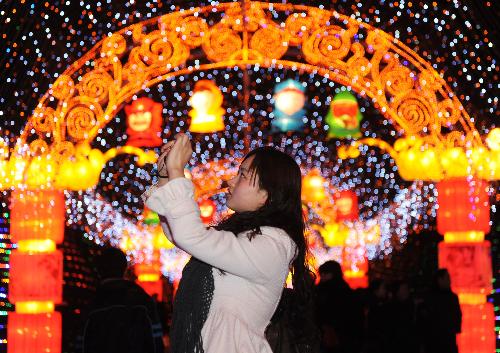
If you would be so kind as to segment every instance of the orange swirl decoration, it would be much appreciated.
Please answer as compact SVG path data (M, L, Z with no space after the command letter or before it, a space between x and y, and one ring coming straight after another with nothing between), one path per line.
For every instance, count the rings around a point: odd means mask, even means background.
M202 47L206 55L211 61L228 60L232 54L242 49L242 40L237 33L229 28L221 26L213 26L207 33L202 42Z
M44 156L48 154L49 153L49 149L47 144L44 140L38 139L37 139L30 143L30 148L29 146L31 156Z
M160 30L156 30L144 36L138 53L142 61L147 65L157 67L169 65L172 67L178 66L186 61L189 55L189 50L179 39L176 35L172 33L162 34Z
M439 90L442 86L442 80L440 76L436 73L428 70L424 70L420 72L418 79L419 84L421 88L426 90L429 91L434 91Z
M250 48L256 50L262 54L265 58L270 59L279 59L285 54L288 49L288 37L285 31L279 29L275 27L269 26L269 27L258 29L253 35L250 41Z
M108 73L103 71L99 72L92 71L85 75L83 77L81 81L77 87L79 92L80 96L83 96L94 99L100 104L104 103L108 100L109 92L110 88L113 87L113 79Z
M37 107L34 111L31 121L33 127L38 134L43 134L54 131L53 130L55 122L55 118L56 112L50 107L46 107L40 106L42 107Z
M390 54L389 64L384 68L380 74L380 79L382 84L385 88L388 93L394 96L403 94L412 89L414 85L414 82L411 74L411 70L399 64L399 60Z
M67 141L60 141L62 142L58 142L51 145L51 155L55 160L58 164L59 164L73 156L74 156L75 150L74 146L71 142Z
M365 56L365 51L362 44L357 42L353 43L351 49L353 53L352 57L348 59L347 63L346 70L349 75L353 77L363 77L367 76L370 71L371 67L369 60Z
M285 22L285 28L289 35L289 41L291 45L299 45L311 34L314 29L314 19L308 16L304 13L295 13L290 15Z
M87 138L89 131L100 122L103 116L103 111L101 106L91 98L80 96L72 99L68 102L68 108L66 116L66 122L68 134L76 140L79 141Z
M125 52L127 48L127 44L125 39L121 34L115 33L110 36L104 39L101 48L101 54L108 56L115 56L119 57Z
M347 30L335 25L330 26L319 29L312 33L310 37L304 42L303 51L308 61L316 65L339 66L341 61L349 52L351 44L350 32Z
M410 134L420 132L424 127L428 126L429 122L435 114L435 110L428 100L428 98L416 91L410 91L405 94L397 96L392 103L392 107L397 113L399 118L403 120L403 128Z
M265 14L263 10L258 3L245 3L246 17L248 22L245 25L243 18L242 9L240 3L232 3L229 7L225 12L225 16L220 23L229 25L232 29L236 31L241 32L245 30L249 32L255 32L262 25L266 24L267 22Z
M192 16L188 16L183 19L180 26L180 30L179 34L181 39L185 44L191 48L194 48L200 46L202 42L204 33L206 33L208 29L206 22L202 19L198 17Z
M60 100L64 100L71 97L75 90L75 85L73 81L70 76L64 74L59 76L59 77L55 82L51 89L52 95L56 98Z
M442 126L447 126L452 125L456 123L460 117L460 108L456 106L454 102L450 99L446 99L438 103L438 115L439 121Z

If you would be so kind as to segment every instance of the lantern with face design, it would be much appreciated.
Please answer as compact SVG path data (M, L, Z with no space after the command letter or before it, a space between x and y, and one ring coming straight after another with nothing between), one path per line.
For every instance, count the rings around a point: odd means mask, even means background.
M161 134L162 130L162 105L147 97L143 97L132 102L132 104L125 106L125 112L127 116L127 129L128 139L126 145L138 147L156 147L162 144Z
M209 133L224 130L225 126L223 120L224 109L221 107L223 100L222 94L218 87L210 80L200 80L195 85L193 94L188 103L194 108L189 113L191 120L189 128L190 132L203 133Z
M276 85L274 92L275 107L274 112L275 117L272 123L273 130L278 130L283 132L290 131L301 131L303 128L303 121L302 119L305 113L304 107L305 101L304 87L301 83L290 79Z
M343 90L334 97L327 115L326 117L326 121L329 126L328 135L329 138L356 138L361 136L360 127L360 123L362 116L355 96L349 92Z

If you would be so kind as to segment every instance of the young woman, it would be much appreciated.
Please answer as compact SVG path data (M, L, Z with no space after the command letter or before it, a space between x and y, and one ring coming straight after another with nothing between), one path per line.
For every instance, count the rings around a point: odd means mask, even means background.
M237 175L228 182L227 206L236 212L215 227L207 229L201 221L198 206L194 198L194 190L192 182L184 177L184 168L192 155L191 143L186 135L180 133L175 139L164 146L159 161L159 174L163 178L143 195L146 205L159 214L165 233L174 244L191 255L191 259L184 269L175 300L171 337L172 352L177 353L203 352L208 353L272 353L265 336L265 331L279 303L288 273L292 270L295 299L293 306L297 337L303 336L299 330L304 326L302 315L310 298L311 278L306 261L306 247L301 201L301 175L299 167L291 157L271 147L259 148L249 153L241 164Z

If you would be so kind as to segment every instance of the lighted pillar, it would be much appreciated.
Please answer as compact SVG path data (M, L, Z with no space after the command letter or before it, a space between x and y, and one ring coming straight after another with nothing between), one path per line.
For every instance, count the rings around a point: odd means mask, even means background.
M15 305L15 312L8 314L8 353L29 353L38 352L57 353L61 352L61 314L54 311L54 305L62 302L63 256L61 251L56 249L56 245L62 243L64 236L65 210L64 194L60 191L48 190L14 190L11 197L11 238L13 243L17 243L17 249L11 253L10 266L9 301Z
M135 272L137 276L137 282L150 296L157 295L160 302L163 294L163 287L161 279L160 263L159 256L159 252L155 249L152 263L143 263L135 265Z
M462 324L462 332L457 338L460 353L490 353L495 351L495 337L494 308L492 304L486 301L486 296L492 291L492 267L489 242L484 240L484 234L489 232L489 199L486 191L487 183L479 180L460 178L441 181L437 186L438 194L438 210L437 219L438 231L444 235L444 242L439 244L439 267L448 269L451 278L452 290L458 295L463 315Z

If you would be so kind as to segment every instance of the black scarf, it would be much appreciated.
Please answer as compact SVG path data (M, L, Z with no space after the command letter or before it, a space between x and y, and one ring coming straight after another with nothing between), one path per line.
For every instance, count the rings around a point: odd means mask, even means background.
M214 288L214 281L211 266L193 257L189 261L183 269L182 275L174 302L171 334L170 337L172 353L203 353L203 343L201 335L201 331L207 318L212 300Z

